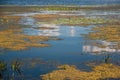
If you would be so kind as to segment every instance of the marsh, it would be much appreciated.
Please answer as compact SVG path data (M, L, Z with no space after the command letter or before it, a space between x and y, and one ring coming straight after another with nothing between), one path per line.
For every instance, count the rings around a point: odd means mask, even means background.
M94 5L93 7L87 6L82 7L78 6L21 6L11 6L9 5L5 6L1 5L0 8L0 75L2 80L9 80L7 79L20 80L22 79L27 80L47 80L63 80L69 78L71 80L78 79L83 79L87 80L86 75L90 77L87 79L95 80L99 79L120 78L119 74L115 75L120 69L120 21L120 14L119 5L107 6L97 6L97 9ZM59 75L63 75L59 79L55 79L55 75L56 76L60 77ZM61 74L69 73L66 76ZM106 75L102 77L100 74ZM72 77L70 75L75 73ZM79 74L83 74L80 77ZM95 76L90 76L95 74ZM1 3L0 4L4 3L4 1ZM106 73L109 73L107 76ZM113 73L111 73L112 69ZM73 70L73 72L70 71ZM40 4L42 3L37 3ZM17 70L12 70L15 69Z

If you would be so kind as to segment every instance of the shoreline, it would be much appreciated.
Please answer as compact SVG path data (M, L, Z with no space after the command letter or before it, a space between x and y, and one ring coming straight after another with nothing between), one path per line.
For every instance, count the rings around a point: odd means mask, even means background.
M22 6L8 5L0 5L0 13L8 11L6 12L32 12L47 11L76 11L87 10L91 11L89 10L106 10L104 11L113 10L120 10L120 5L116 5L102 6L104 5L98 6L70 6L64 5L66 6L56 5L48 5L44 6L46 5L41 5L37 6L37 5Z

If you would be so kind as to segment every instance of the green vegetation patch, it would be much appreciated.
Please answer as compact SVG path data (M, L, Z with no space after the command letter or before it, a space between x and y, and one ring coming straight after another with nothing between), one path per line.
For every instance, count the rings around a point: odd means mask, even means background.
M111 23L118 22L117 20L112 20L101 18L97 18L83 17L68 17L70 18L66 17L68 18L57 18L51 21L47 22L38 22L38 24L43 24L48 23L46 24L51 23L59 25L85 25L98 24L107 24Z

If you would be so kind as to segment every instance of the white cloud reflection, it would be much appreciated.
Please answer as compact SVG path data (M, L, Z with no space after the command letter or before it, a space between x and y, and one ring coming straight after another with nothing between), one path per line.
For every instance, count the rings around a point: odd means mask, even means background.
M102 41L101 40L97 41L96 42L94 41L94 43L101 44L99 45L104 45L104 47L101 47L97 45L93 44L93 42L89 42L86 42L83 46L83 52L87 53L91 53L96 54L94 53L99 54L101 54L103 52L120 52L120 49L115 48L117 47L117 42L112 42Z

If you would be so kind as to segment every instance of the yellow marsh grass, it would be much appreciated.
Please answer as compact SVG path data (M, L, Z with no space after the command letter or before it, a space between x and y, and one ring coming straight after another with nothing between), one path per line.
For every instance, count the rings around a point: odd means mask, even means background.
M99 65L93 68L93 71L89 72L83 71L81 71L72 66L66 65L61 66L58 68L61 68L50 73L43 75L42 76L42 80L96 80L108 78L120 78L120 66L118 66L111 64L102 64L100 65Z
M1 31L0 34L0 48L2 48L14 50L21 50L26 49L30 47L41 47L50 46L48 44L44 44L40 43L40 42L49 40L50 38L46 36L28 36L20 33L23 31L20 29L6 29L8 30Z
M3 23L8 23L12 20L13 21L17 21L15 22L19 21L19 19L23 16L10 16L4 15L0 15L0 22Z
M4 15L0 15L0 18L8 19L12 19L10 18L15 19L19 19L23 16L12 16Z
M32 16L30 16L39 20L39 18L41 22L41 20L44 21L50 21L59 17L59 15L55 14L37 14Z
M94 31L98 31L96 32L90 33L89 36L93 39L103 39L109 41L113 41L117 42L120 41L120 25L112 25L114 26L109 26L97 27L93 28Z
M107 26L97 27L93 28L93 31L96 31L94 32L92 32L87 35L88 37L89 38L95 40L104 40L112 42L118 42L118 45L115 47L120 48L120 25L109 25Z
M115 19L111 19L101 18L95 18L89 17L89 18L84 16L72 15L67 15L53 14L37 14L35 15L29 16L35 18L39 20L39 18L41 22L42 20L45 21L50 21L50 23L59 24L74 25L78 25L83 24L83 25L87 24L85 25L92 24L114 24L119 23L119 20Z

